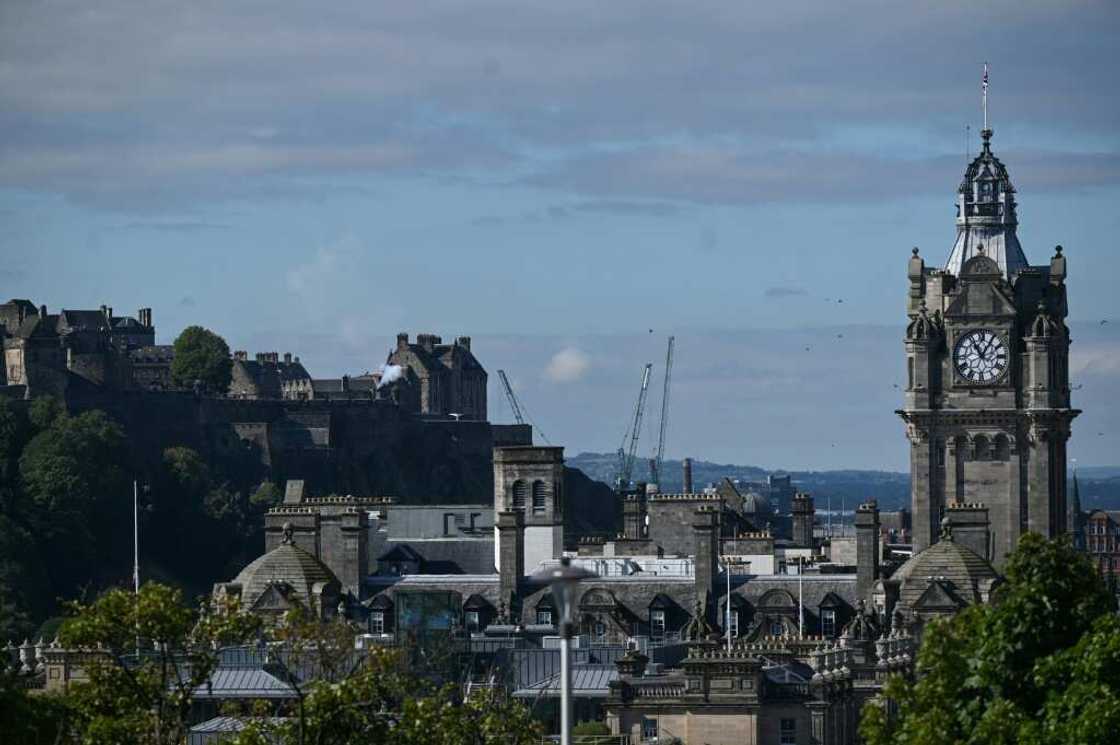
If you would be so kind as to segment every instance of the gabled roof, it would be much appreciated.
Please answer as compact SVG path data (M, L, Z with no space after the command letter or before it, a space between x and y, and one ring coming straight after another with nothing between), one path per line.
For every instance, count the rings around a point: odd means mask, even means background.
M473 594L465 601L463 606L464 610L490 610L494 608L491 603L479 594Z
M928 586L912 606L914 610L927 610L951 612L965 607L968 603L959 596L948 581L940 579L930 579Z
M847 608L851 606L842 598L830 590L822 599L818 606L821 608Z
M392 598L387 594L379 594L368 603L368 609L375 611L383 611L392 610L394 606Z
M658 593L653 598L649 604L649 609L670 609L678 607L678 604L665 594L663 593Z

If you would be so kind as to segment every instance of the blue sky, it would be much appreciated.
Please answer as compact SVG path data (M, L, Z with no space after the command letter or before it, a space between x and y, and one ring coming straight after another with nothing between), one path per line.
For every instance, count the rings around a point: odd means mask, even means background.
M769 466L906 468L906 442L892 412L901 402L892 385L901 366L905 262L915 244L931 264L945 260L953 239L953 194L965 163L967 123L977 146L980 66L991 61L994 144L1019 190L1020 237L1030 260L1042 263L1060 242L1069 257L1077 403L1085 409L1070 448L1083 464L1115 464L1120 363L1114 240L1120 226L1120 98L1115 95L1120 13L1114 3L672 3L650 2L304 3L42 3L13 0L0 8L0 294L66 307L152 307L163 341L196 321L222 332L236 349L293 351L320 377L374 368L397 330L473 336L486 366L507 369L550 437L573 450L617 448L643 362L660 359L666 333L677 334L679 349L670 453Z

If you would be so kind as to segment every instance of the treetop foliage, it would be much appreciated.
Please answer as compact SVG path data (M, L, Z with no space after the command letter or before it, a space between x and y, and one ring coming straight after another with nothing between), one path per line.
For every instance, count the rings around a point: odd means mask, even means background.
M914 683L898 677L888 681L883 697L898 704L897 717L888 716L878 701L867 703L859 731L869 745L971 743L1026 743L1037 744L1114 742L1114 733L1120 730L1120 626L1112 599L1088 558L1074 550L1066 538L1048 541L1035 533L1027 533L1005 566L1006 583L999 588L991 605L973 606L950 619L932 621L925 629Z
M197 382L206 393L223 394L228 390L231 378L232 364L229 347L223 338L217 334L200 326L195 325L185 328L174 342L174 357L171 368L171 373L174 384L181 387L192 388Z

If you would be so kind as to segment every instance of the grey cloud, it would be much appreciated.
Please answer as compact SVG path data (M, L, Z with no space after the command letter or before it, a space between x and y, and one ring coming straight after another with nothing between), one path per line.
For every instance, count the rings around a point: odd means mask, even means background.
M636 143L686 140L717 151L732 141L763 152L826 141L838 129L906 128L926 153L955 151L960 123L976 119L977 63L944 49L980 49L1000 63L993 70L993 107L998 121L1039 122L1052 133L1087 133L1109 138L1120 115L1120 98L1097 93L1112 88L1114 4L884 6L871 0L836 5L796 2L776 6L575 0L564 5L507 0L469 7L450 1L419 4L338 2L329 8L249 3L136 4L104 0L92 15L79 3L6 3L0 13L0 169L4 185L61 192L99 205L125 207L156 195L187 201L262 193L260 182L283 175L311 177L341 173L519 173L530 167L542 173L540 152L550 150L587 173L604 173L595 161ZM834 196L861 173L840 148L832 157L806 158L808 191ZM652 190L586 188L592 177L566 174L585 193L628 202ZM696 199L693 188L654 190L671 198ZM783 178L764 174L753 179L761 189ZM909 153L888 153L885 162L904 162ZM1110 166L1100 169L1099 178L1114 183Z
M782 298L807 295L807 290L799 287L773 286L767 288L764 293L767 298Z
M921 159L889 158L863 154L782 150L751 154L734 147L680 146L639 148L606 156L575 158L526 179L530 184L580 193L595 193L607 197L624 196L720 204L751 204L792 201L857 202L941 193L959 178L963 168L962 158L949 156ZM1120 154L1029 153L1020 160L1012 153L1000 153L1009 166L1013 180L1038 191L1120 185Z
M189 234L205 232L231 230L232 226L224 224L195 221L165 222L155 221L136 221L122 225L114 229L128 231L142 231Z

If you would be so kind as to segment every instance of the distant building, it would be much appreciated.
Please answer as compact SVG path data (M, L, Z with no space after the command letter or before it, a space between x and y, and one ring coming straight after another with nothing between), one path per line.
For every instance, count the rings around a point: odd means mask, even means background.
M289 393L302 388L306 389L310 387L311 377L300 361L299 356L293 357L292 353L285 353L282 358L278 352L258 353L251 361L246 351L234 351L231 378L228 394L231 398L261 399L299 398Z
M431 334L419 334L414 343L410 343L408 334L402 333L397 335L397 346L389 355L386 366L399 366L410 381L415 382L418 393L418 413L445 416L454 414L466 419L485 421L487 417L487 373L472 353L470 337L458 337L452 344L443 344L441 337Z
M1102 575L1106 577L1120 577L1120 511L1108 511L1096 509L1090 512L1085 520L1084 529L1084 548Z
M136 318L114 315L112 307L102 305L98 310L63 309L57 314L48 314L46 306L35 307L29 300L14 299L0 306L0 338L3 342L4 385L21 387L27 396L43 394L61 395L72 386L90 385L112 389L125 389L133 386L130 355L132 350L153 345L155 332L150 308L140 308Z

